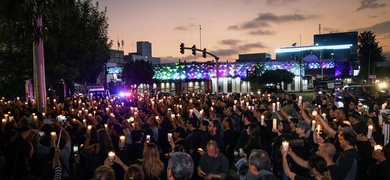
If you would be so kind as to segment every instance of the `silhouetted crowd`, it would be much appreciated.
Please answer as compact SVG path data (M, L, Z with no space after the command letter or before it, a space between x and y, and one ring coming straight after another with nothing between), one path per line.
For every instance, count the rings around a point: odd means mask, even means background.
M316 92L310 102L305 102L294 94L281 93L277 96L273 93L260 94L255 92L223 94L218 96L202 92L168 96L157 93L152 95L145 92L130 98L105 98L95 99L91 96L81 97L66 97L64 103L52 98L47 98L46 113L38 112L35 101L22 100L18 97L8 100L3 97L0 101L1 132L0 155L0 179L92 179L96 180L119 179L131 180L156 179L286 179L390 179L390 165L387 159L390 158L389 131L387 101L378 93L372 96L367 92L365 102L361 102L354 92L344 92L342 101L344 106L336 107L334 96Z

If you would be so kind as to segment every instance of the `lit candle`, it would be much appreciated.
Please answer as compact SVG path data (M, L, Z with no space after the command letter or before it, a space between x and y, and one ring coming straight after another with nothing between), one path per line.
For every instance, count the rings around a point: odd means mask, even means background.
M120 138L120 142L123 143L125 143L125 136L123 135L118 138Z
M287 141L283 141L282 144L283 150L286 151L288 150L289 142Z
M246 106L249 106L249 102L246 102Z
M237 104L237 100L234 100L234 104Z
M108 124L104 124L105 129L108 131Z
M8 121L6 119L2 119L2 122L4 128L4 124Z
M44 118L46 114L44 113L42 113L42 115Z
M151 103L152 105L152 109L154 109L154 106L155 102L153 100Z
M168 141L171 141L172 137L172 133L168 133Z
M90 113L88 113L88 116L92 117L92 114Z
M83 119L83 123L84 127L88 125L87 124L86 119Z
M312 116L315 117L317 116L317 111L315 110L313 111L312 112Z
M108 154L110 162L111 160L112 162L115 156L115 153L112 151L111 150Z
M277 129L277 119L273 119L273 129Z
M382 151L382 146L380 145L375 145L374 147L374 151L380 151L378 152Z
M322 113L322 117L325 121L326 119L326 113Z
M312 120L312 126L311 131L315 131L316 120Z
M237 108L236 105L233 105L233 109L235 112Z
M107 114L109 112L109 108L105 108Z
M9 116L8 114L4 114L4 117L7 121Z
M261 125L264 126L264 115L261 115Z
M280 102L277 102L277 111L280 111Z
M302 96L299 96L298 101L298 105L302 106Z
M56 99L53 99L53 103L56 103Z
M369 125L368 128L367 138L370 139L371 139L372 135L373 127L372 125Z
M317 138L319 138L321 129L321 125L318 124L317 127Z
M88 114L88 110L83 111L86 113L84 114Z
M171 119L173 120L175 118L175 114L171 114Z
M87 126L88 132L91 132L92 126L90 125Z
M272 103L272 112L275 112L275 108L276 104L274 103Z
M193 102L192 98L191 100L190 98L189 103L192 104Z
M50 133L52 137L55 137L56 136L56 132L52 132Z

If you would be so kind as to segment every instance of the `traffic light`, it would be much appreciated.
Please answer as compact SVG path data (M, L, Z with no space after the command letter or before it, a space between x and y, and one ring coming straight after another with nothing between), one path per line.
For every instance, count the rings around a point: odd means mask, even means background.
M180 46L180 53L183 54L184 54L184 43L181 43Z
M207 58L206 57L207 52L206 54L207 51L205 47L203 50L203 56L202 54L203 58Z
M196 46L194 44L192 47L192 54L195 55L196 55Z

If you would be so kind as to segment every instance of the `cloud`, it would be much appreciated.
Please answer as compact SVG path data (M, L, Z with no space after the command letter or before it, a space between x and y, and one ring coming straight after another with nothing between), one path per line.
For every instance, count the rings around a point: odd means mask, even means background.
M185 25L173 27L175 28L172 30L179 31L188 31L192 30L195 26L195 24L191 24L189 25Z
M239 46L238 48L240 52L242 51L244 52L249 50L253 48L260 49L260 48L264 48L268 47L264 45L263 44L259 42L257 43L251 43Z
M384 35L386 37L390 37L390 21L387 21L383 22L373 25L372 26L359 29L357 29L355 30L361 32L366 31L371 31L375 33L377 35Z
M267 30L262 30L260 29L255 31L251 31L247 34L254 35L272 35L277 34L273 31Z
M380 4L376 2L379 0L361 0L360 5L360 7L355 11L359 11L365 9L376 9L385 7L386 5L387 4L383 3Z
M232 39L227 39L225 40L221 40L219 43L223 45L229 45L234 46L241 42L240 40Z
M320 16L314 15L304 15L296 14L284 15L278 16L272 13L260 13L257 17L247 22L241 23L243 24L233 25L228 27L228 30L239 30L254 29L262 27L270 27L269 23L283 23L297 21L302 21L319 17Z
M238 54L239 52L233 49L221 49L213 51L211 53L217 56L229 56Z
M266 0L267 4L272 5L283 5L293 3L299 1L297 0L267 0L267 2Z

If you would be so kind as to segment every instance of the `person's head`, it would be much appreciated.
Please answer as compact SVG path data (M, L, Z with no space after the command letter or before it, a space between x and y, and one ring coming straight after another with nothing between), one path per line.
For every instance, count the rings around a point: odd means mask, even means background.
M379 124L379 120L377 116L372 116L374 117L370 117L368 120L367 125L372 125L373 127L376 131L380 131L381 129L380 125Z
M361 119L362 115L358 112L354 111L356 110L351 110L349 113L349 114L348 118L351 123L354 124L355 124L361 121Z
M98 140L101 146L104 150L108 152L108 151L113 150L113 145L110 137L108 133L105 129L99 129L97 132L98 136Z
M324 144L320 144L316 153L316 155L323 157L325 159L329 158L331 161L336 153L336 149L334 145L330 143L322 143Z
M156 144L152 143L146 143L144 147L143 156L142 166L143 166L145 173L145 175L150 176L160 176L164 168L164 164L161 162L159 149L158 148Z
M221 124L218 120L215 120L211 121L208 127L209 129L210 134L212 135L219 134L221 132L222 126L221 128Z
M198 128L202 131L207 131L208 127L210 123L209 121L205 120L203 120L200 124L200 128Z
M353 110L357 109L357 102L353 101L352 100L349 104L349 110Z
M199 127L199 123L198 119L194 118L190 118L187 123L187 130L192 131L190 130L197 129Z
M259 171L264 170L270 170L270 165L271 161L269 156L267 152L263 150L253 150L250 155L248 159L249 171L251 173L256 175Z
M133 164L129 166L124 175L124 180L144 180L145 178L145 176L143 170L141 166L137 164Z
M318 176L322 177L326 177L330 178L330 173L327 167L327 165L325 160L323 157L315 155L309 157L308 162L309 169L313 174L316 178Z
M131 138L133 142L141 142L142 140L143 135L141 130L133 130L131 133Z
M116 180L115 173L115 171L109 166L107 166L103 165L99 167L94 171L94 178L92 179L97 180Z
M224 127L224 129L229 129L227 128L231 129L234 129L235 123L235 122L232 118L228 117L224 119L222 123Z
M299 121L299 119L294 117L290 119L289 124L291 129L295 129Z
M252 122L253 122L254 118L253 113L251 111L247 110L243 112L242 113L242 119L244 123L244 124L248 124Z
M251 123L247 129L247 135L251 138L249 139L254 139L255 137L259 137L260 135L260 129L258 125L253 123L252 124Z
M156 119L155 116L152 116L147 119L147 124L148 124L152 127L156 126L158 124Z
M340 147L344 149L349 148L351 146L352 146L356 145L357 139L356 135L352 128L350 127L343 127L339 130L338 139L340 143Z
M192 176L194 169L194 164L192 159L189 154L182 152L175 152L171 158L169 159L167 169L167 179L172 180L190 180Z
M186 133L185 129L182 127L177 127L173 132L173 136L175 139L180 138L185 138L187 134Z
M211 141L208 141L206 147L208 156L211 157L215 157L218 153L219 151L217 142L213 140L209 140Z
M338 121L342 121L346 119L346 116L344 108L339 108L335 110L335 117L337 120Z
M297 125L296 131L298 134L305 133L308 131L309 131L310 127L309 123L305 121L300 121Z
M278 126L279 127L277 127L280 132L282 132L282 134L285 133L291 133L291 128L289 122L285 120L281 120L280 122L279 120Z

